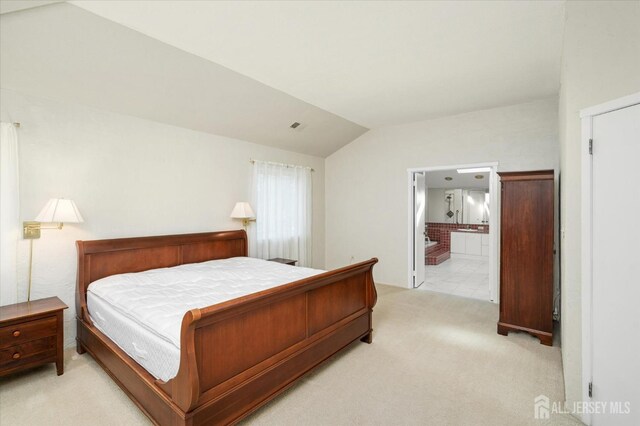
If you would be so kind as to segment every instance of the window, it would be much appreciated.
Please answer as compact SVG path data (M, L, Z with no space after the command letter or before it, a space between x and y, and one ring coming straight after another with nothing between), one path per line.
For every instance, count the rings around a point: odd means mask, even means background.
M311 266L312 258L311 250L312 242L311 230L312 220L312 194L311 169L307 167L295 166L259 161L255 161L253 167L253 193L252 202L255 208L257 218L256 225L255 242L252 246L252 256L265 259L269 258L280 257L297 260L300 266Z

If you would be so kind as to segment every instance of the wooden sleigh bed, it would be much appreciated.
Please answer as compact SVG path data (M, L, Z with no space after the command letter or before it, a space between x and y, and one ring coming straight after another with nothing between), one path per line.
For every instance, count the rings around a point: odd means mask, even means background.
M177 376L166 382L157 380L93 325L87 309L86 294L89 283L111 275L247 255L247 238L244 230L195 234L88 241L78 241L77 310L77 353L88 352L153 422L162 425L234 424L293 384L300 377L355 340L372 343L372 310L377 298L371 270L378 259L373 259L218 304L188 311L183 317L180 338L180 364Z

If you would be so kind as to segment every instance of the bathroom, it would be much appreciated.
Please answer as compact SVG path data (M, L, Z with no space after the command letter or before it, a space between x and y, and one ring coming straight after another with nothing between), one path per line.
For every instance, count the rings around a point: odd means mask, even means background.
M425 280L420 289L440 292L487 301L491 300L491 294L489 276L490 231L489 227L490 211L490 171L484 171L461 173L455 170L428 171L425 175L426 180L425 261Z

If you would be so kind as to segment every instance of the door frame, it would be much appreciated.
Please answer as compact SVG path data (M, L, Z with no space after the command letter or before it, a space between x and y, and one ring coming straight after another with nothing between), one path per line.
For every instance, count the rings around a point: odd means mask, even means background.
M490 232L489 259L489 276L491 296L491 301L495 303L499 303L499 258L498 254L499 246L499 211L500 213L498 192L499 184L497 170L499 163L497 162L489 162L465 164L438 166L427 166L407 169L408 213L408 265L407 288L413 288L412 280L413 266L413 259L415 248L413 242L413 175L414 173L477 167L490 167L490 181L489 185L491 210L489 221Z
M589 401L589 385L592 380L592 364L593 360L592 333L593 271L592 267L593 255L592 229L593 227L592 206L592 156L589 151L589 147L593 134L593 121L594 117L632 106L640 104L640 92L581 110L580 114L581 122L581 162L582 166L581 193L582 201L581 205L582 223L581 271L582 345L582 396L585 401ZM586 412L581 415L581 421L587 425L591 424L592 417L590 413Z

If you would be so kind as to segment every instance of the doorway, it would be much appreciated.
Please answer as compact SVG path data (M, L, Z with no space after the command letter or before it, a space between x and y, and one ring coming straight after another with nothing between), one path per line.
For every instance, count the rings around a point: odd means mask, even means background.
M640 424L640 393L637 380L640 375L640 366L637 360L640 344L629 332L640 327L640 318L637 313L637 302L640 297L640 287L636 284L640 272L637 251L639 233L624 220L612 219L612 214L634 212L640 210L640 201L635 192L636 183L640 177L637 160L640 155L640 93L625 98L582 111L582 195L583 241L582 262L583 284L582 288L583 360L583 399L605 405L605 409L592 413L584 412L582 420L588 425L617 425Z
M489 301L498 302L498 236L497 163L486 163L408 169L409 185L409 287Z

